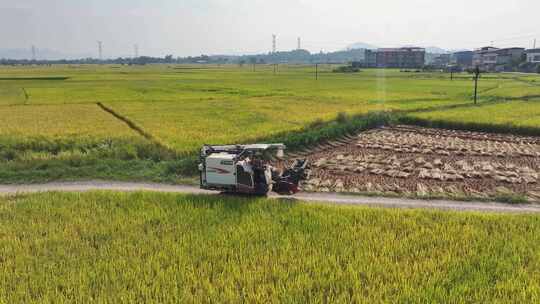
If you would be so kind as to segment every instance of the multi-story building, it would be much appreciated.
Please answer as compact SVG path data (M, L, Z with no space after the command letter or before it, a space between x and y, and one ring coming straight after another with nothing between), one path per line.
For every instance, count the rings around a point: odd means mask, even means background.
M496 60L496 64L499 65L506 65L510 64L515 61L520 61L524 53L525 49L517 47L512 47L514 48L507 48L496 50L495 52L497 56Z
M402 48L381 48L376 51L376 63L377 67L386 68L420 68L424 67L425 55L426 54L425 49L421 48L413 47L404 47Z
M377 67L377 52L372 50L365 50L365 55L364 59L365 63L365 67L367 67L372 68Z
M525 51L527 57L526 61L529 63L540 63L540 48L535 48L537 49L529 49Z
M496 64L496 53L493 52L499 49L498 48L490 47L483 47L473 52L472 66L482 66L492 64Z
M473 64L473 56L474 52L470 51L462 51L460 52L456 52L451 55L450 64L454 66L458 66L463 68L467 68L472 66Z
M441 68L445 68L450 64L451 58L451 54L438 54L434 59L432 63L433 66Z
M512 47L514 48L505 48L501 49L490 47L484 47L474 52L473 59L473 66L478 66L484 69L492 71L495 70L501 70L499 71L507 70L513 62L519 62L524 53L525 48Z

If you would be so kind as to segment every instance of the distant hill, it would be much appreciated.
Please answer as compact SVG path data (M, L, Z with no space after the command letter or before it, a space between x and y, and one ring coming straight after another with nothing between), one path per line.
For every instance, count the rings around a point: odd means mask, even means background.
M347 46L347 49L376 49L379 47L370 44L361 42L356 42L358 43L354 43Z
M461 52L468 51L472 51L469 49L453 49L448 51L451 53Z
M55 60L66 59L75 59L92 57L92 54L68 54L53 50L47 49L37 49L36 55L37 59ZM30 48L24 49L17 48L15 49L0 49L0 59L12 59L17 60L32 59L32 53Z
M427 47L425 48L427 53L438 54L444 54L451 53L448 50L433 46L429 47Z

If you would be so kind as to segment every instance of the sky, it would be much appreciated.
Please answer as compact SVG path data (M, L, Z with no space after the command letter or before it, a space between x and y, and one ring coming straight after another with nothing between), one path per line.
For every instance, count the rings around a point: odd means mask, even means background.
M490 0L454 0L450 1L428 0L178 0L0 0L0 49L15 48L29 49L34 44L38 49L50 49L73 55L82 54L98 57L97 40L103 41L103 57L133 56L135 43L139 46L139 55L162 56L169 54L176 56L191 56L203 54L241 54L266 53L272 49L272 34L277 34L277 50L296 49L297 37L302 37L302 48L313 52L341 50L351 43L363 42L382 47L389 47L406 45L435 46L447 49L471 49L492 44L500 47L513 46L532 47L534 37L540 46L540 0L508 0L501 2Z

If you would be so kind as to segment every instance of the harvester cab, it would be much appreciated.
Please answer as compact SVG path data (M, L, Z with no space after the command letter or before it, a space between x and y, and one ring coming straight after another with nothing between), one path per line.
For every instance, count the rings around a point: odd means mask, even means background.
M285 145L281 144L253 144L251 145L230 145L218 146L206 145L201 149L199 169L200 173L200 185L202 189L222 191L222 192L264 195L271 191L285 195L293 194L299 191L298 186L301 180L306 179L307 160L297 160L291 167L281 170L270 165L273 159L282 159L284 155Z

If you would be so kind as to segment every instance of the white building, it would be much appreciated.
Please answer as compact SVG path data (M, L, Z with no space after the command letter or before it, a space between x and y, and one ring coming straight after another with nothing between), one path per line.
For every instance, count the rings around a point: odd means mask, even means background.
M481 66L487 64L495 64L496 62L496 53L493 52L499 49L498 48L490 47L484 47L474 51L473 58L473 63L472 61L473 66Z
M536 49L532 49L526 50L527 58L527 62L530 63L540 63L540 49L538 48Z
M520 62L525 50L524 48L514 47L510 48L506 48L500 49L492 47L485 47L475 51L473 55L473 66L478 66L486 70L491 71L503 71L516 62Z

